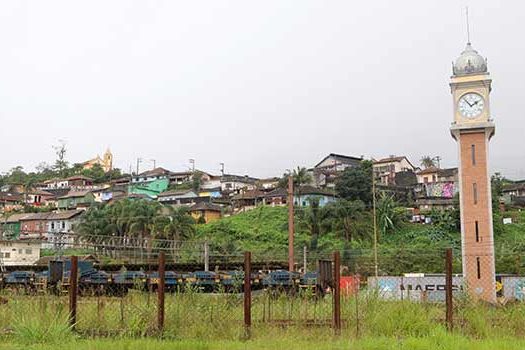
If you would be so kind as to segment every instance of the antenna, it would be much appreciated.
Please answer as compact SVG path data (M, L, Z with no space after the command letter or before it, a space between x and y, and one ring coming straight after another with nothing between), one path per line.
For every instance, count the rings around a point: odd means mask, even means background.
M467 37L467 44L470 44L470 32L469 21L468 6L466 6L466 21Z

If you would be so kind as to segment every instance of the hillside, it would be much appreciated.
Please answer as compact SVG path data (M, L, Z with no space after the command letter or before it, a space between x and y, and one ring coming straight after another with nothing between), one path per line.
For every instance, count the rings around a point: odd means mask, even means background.
M443 272L443 250L448 247L453 247L456 258L454 265L456 271L460 271L460 234L458 228L449 222L450 218L442 218L432 225L412 224L404 220L392 232L378 239L380 269L385 273L424 272ZM197 227L197 239L207 239L210 243L213 252L225 254L240 254L245 250L250 250L257 254L264 254L275 258L286 259L288 237L287 208L266 206ZM364 215L355 225L356 229L369 231L361 238L347 242L337 230L324 229L320 234L315 252L310 252L310 256L320 256L325 257L334 250L342 250L343 262L349 266L356 265L363 273L370 273L372 267L373 229L371 215ZM504 217L512 217L513 225L495 225L495 236L498 272L517 273L525 266L525 258L522 263L520 255L525 253L525 212L506 212ZM296 251L302 251L303 246L311 247L311 234L303 216L300 211L296 216L296 230L295 241Z

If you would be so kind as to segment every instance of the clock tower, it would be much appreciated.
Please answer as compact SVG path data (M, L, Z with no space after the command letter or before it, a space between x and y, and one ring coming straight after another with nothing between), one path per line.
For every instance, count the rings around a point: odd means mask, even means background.
M488 163L489 142L495 131L495 126L490 113L490 103L491 79L487 69L487 61L468 42L465 49L453 64L453 74L450 81L451 92L453 99L454 120L450 129L453 138L457 141L459 150L459 173L462 253L462 266L465 283L468 292L473 298L482 300L492 303L496 301L495 280L495 266L493 234L491 188Z

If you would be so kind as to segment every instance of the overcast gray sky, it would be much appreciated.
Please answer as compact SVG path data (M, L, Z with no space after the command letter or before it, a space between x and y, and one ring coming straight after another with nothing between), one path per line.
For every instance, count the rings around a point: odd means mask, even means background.
M158 160L156 164L176 171L188 168L188 158L196 158L197 167L217 174L223 161L227 172L263 176L280 175L286 169L297 165L312 166L329 152L380 157L405 154L416 164L422 155L441 155L445 167L457 165L457 148L448 131L452 117L452 103L448 85L452 61L460 54L466 43L464 8L468 3L460 1L318 1L300 0L230 1L220 0L198 1L70 1L0 1L0 172L19 164L29 171L42 161L54 162L53 146L60 138L67 141L69 162L82 162L111 147L117 167L127 170L137 157ZM496 134L491 143L491 167L512 178L525 178L525 97L525 20L525 1L470 1L471 43L487 59L493 80L492 113L496 123ZM141 171L153 165L144 162Z

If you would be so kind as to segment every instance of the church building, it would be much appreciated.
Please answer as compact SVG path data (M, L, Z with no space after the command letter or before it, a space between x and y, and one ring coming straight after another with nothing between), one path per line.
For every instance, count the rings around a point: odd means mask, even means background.
M89 160L82 163L83 169L90 169L96 164L100 165L105 172L110 172L113 168L113 156L111 152L108 147L102 158L99 154L94 158Z

